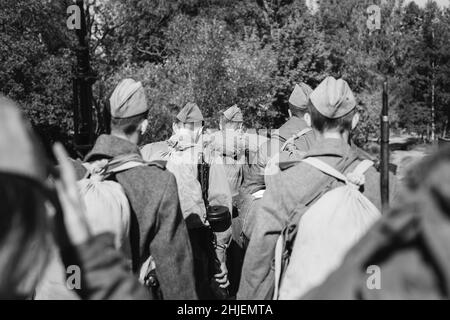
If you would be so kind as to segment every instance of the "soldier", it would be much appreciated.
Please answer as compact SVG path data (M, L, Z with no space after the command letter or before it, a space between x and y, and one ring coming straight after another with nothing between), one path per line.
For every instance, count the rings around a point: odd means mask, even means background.
M285 162L293 158L298 158L298 153L292 153L293 149L304 152L310 148L314 141L314 132L309 127L304 118L307 108L309 96L312 90L306 83L300 83L300 85L296 85L289 99L289 111L290 119L273 134L271 140L261 145L259 149L254 163L251 164L245 176L237 206L239 210L239 223L242 231L240 237L234 240L239 243L245 248L251 236L254 225L255 217L251 215L258 212L257 208L260 200L265 189L265 169L271 158L280 153L281 149L286 142L291 142L292 148L285 153L280 157L280 161ZM295 136L301 132L302 136Z
M134 273L138 272L143 262L151 255L156 263L156 273L163 295L165 299L197 299L196 295L193 268L192 250L188 240L188 232L182 216L175 177L169 172L161 162L153 162L145 166L138 167L116 174L115 179L124 189L130 204L132 212L130 231L131 245ZM93 148L85 158L85 162L103 159L110 159L122 155L132 155L141 158L137 145L147 125L148 104L142 84L131 79L125 79L118 84L110 98L111 128L111 134L99 136ZM80 161L75 161L75 166L80 179L85 175L86 169Z
M198 106L193 103L187 103L174 119L173 127L175 134L167 141L168 151L162 154L162 158L167 160L167 168L176 176L182 211L188 227L194 254L195 272L197 283L197 289L200 299L223 298L218 295L229 286L225 252L228 246L231 236L231 227L227 226L226 230L212 233L207 218L209 208L219 206L226 209L226 218L231 222L231 205L232 199L222 159L203 140L203 132L204 119ZM207 185L201 185L199 179L200 173L198 163L202 156L209 169L207 181L202 181ZM216 266L217 261L220 265Z
M252 234L245 259L238 296L239 299L267 299L273 294L274 274L271 268L275 246L278 237L284 228L291 221L293 213L297 218L316 200L327 191L334 187L339 186L339 182L304 163L300 162L284 168L279 174L266 177L267 189L263 197ZM355 167L363 160L360 153L350 146L350 134L357 126L359 119L359 115L356 111L356 102L352 92L345 81L328 77L311 93L306 122L313 127L317 139L312 148L306 153L305 157L316 157L344 173L352 172ZM373 167L366 171L363 194L381 211L380 186L380 175ZM390 180L391 184L390 190L393 198L396 193L396 183L393 175Z
M450 240L450 226L448 215L450 204L449 192L450 188L450 148L446 147L433 154L426 157L409 171L404 179L405 187L393 205L392 210L381 219L348 253L341 266L320 285L305 295L302 299L378 299L449 299L450 277Z
M243 117L241 109L236 105L233 106L224 111L220 111L220 131L213 133L210 138L213 149L217 151L218 155L222 157L231 192L233 199L233 221L232 225L233 235L233 239L239 239L241 229L240 227L237 209L236 205L239 198L238 196L244 177L244 171L246 163L246 155L245 150L247 146L246 134L243 133ZM237 289L243 261L244 252L239 244L232 241L227 253L227 260L230 283L231 283L230 290L234 295Z
M225 164L225 168L232 195L234 197L238 195L240 187L242 183L242 168L245 161L245 138L242 133L243 119L242 110L236 105L235 105L220 113L220 131L216 132L211 135L211 140L212 148L222 156Z
M281 151L280 149L287 140L303 130L309 128L303 117L307 110L307 105L309 96L312 90L308 85L302 82L300 85L296 85L289 99L289 113L290 119L272 134L271 140L261 146L258 152L255 165L252 168L249 178L245 183L244 187L247 193L253 194L258 191L265 189L264 172L266 166L270 158ZM295 140L295 145L297 150L308 151L314 140L314 135L312 131L300 137Z
M163 140L165 141L160 141L147 144L142 147L140 151L144 160L149 161L156 161L163 160L163 154L168 152L169 148L168 143L167 145L167 140ZM177 112L177 107L173 105L172 105L167 109L169 110L172 117L176 115L178 111Z

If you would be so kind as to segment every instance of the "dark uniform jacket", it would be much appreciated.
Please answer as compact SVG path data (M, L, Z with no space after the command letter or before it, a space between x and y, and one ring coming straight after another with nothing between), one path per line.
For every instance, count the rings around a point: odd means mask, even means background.
M194 280L192 252L186 226L181 212L176 183L174 176L165 169L164 165L155 162L148 166L137 167L117 174L116 179L124 189L132 210L130 233L133 263L133 271L138 272L141 265L151 254L156 262L156 272L165 299L197 299ZM133 153L140 154L137 146L123 139L110 135L101 135L97 140L93 149L85 158L86 162ZM85 169L78 160L75 164L79 178L84 177Z
M273 261L276 242L283 229L290 223L293 214L300 211L313 203L324 193L341 184L341 183L307 164L301 162L277 174L266 177L268 185L260 204L257 208L258 212L250 215L256 219L245 258L238 295L238 299L264 299L271 298L274 281L274 270ZM327 163L343 173L351 172L362 159L361 154L356 148L339 139L316 140L314 145L307 153L305 157L313 156ZM380 189L380 175L372 166L365 174L366 182L362 191L365 196L381 211ZM390 177L390 191L392 195L396 194L396 188L395 177Z

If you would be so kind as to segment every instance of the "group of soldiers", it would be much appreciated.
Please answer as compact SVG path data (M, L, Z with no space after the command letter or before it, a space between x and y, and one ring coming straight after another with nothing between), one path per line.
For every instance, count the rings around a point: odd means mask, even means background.
M271 135L270 139L256 138L243 130L243 113L236 104L219 113L220 131L204 134L205 121L199 106L191 102L173 113L173 134L168 140L149 144L138 150L139 136L146 131L148 106L142 84L130 79L122 80L111 95L110 103L112 120L111 135L100 135L93 149L85 158L85 162L132 152L139 153L150 165L146 168L131 170L117 175L117 179L124 188L138 222L139 236L139 248L133 256L135 273L150 254L155 261L157 278L165 299L178 298L223 299L235 296L239 299L266 299L273 294L274 275L271 269L276 239L300 204L307 206L330 188L330 178L300 162L303 157L318 157L344 173L349 172L360 162L370 157L351 143L351 133L357 126L359 119L356 100L345 80L328 77L313 91L305 82L296 85L289 99L289 120ZM381 210L379 183L380 174L372 167L367 174L363 194ZM212 228L208 215L215 210L224 213L221 217L226 221L226 215L230 216L228 225L218 231ZM392 175L390 188L393 200L396 190L395 179ZM202 180L204 166L207 171L207 178ZM80 164L81 169L80 178L85 174Z
M360 121L355 96L346 81L327 76L314 90L304 83L296 84L289 100L289 120L267 138L244 131L243 113L236 104L219 113L219 131L205 133L205 120L199 107L191 101L173 113L172 136L167 140L138 147L147 128L149 107L142 83L125 78L116 87L110 98L111 132L98 137L93 148L84 159L69 160L60 148L55 150L59 165L61 183L57 187L65 222L63 244L58 243L64 265L76 264L82 268L83 282L77 293L83 299L271 299L274 294L274 256L277 239L287 226L298 224L301 214L324 194L343 183L303 162L304 158L317 158L344 174L350 174L363 160L372 160L371 156L352 143L352 133ZM442 208L446 202L445 186L433 187L434 192L445 198L438 205L427 208L435 213L430 220L420 215L425 209L417 205L417 199L424 199L427 204L433 203L420 184L429 180L425 187L430 188L440 181L429 164L445 166L448 152L430 159L413 177L422 176L419 180L410 178L403 187L408 190L397 204L399 185L394 175L390 174L390 200L397 205L352 249L340 268L320 286L308 294L305 298L348 298L377 297L443 296L435 277L445 278L442 284L448 284L447 271L430 272L431 263L439 268L446 265L449 256L441 242L446 236L443 223L440 232L432 231L442 218ZM73 190L76 182L87 177L93 163L104 160L111 166L124 156L141 165L115 171L114 179L122 188L131 209L129 228L130 264L128 268L124 254L114 249L113 240L106 234L89 234L81 218L87 209ZM380 173L373 166L365 172L359 191L381 212ZM363 288L363 268L371 264L385 265L388 282L383 282L384 290L377 296ZM405 289L404 282L422 279L415 288ZM401 272L412 265L424 274ZM419 259L425 253L433 258L434 263ZM109 212L98 212L94 214L107 216ZM19 170L30 170L30 166L24 166ZM409 194L422 195L410 199Z

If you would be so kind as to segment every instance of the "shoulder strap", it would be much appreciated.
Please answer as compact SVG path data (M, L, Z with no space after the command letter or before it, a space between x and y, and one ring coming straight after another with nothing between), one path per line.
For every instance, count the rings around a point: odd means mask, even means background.
M104 175L108 175L115 174L121 172L126 171L133 168L147 165L147 162L142 159L138 154L129 154L125 155L121 155L114 158L108 162Z
M287 145L292 142L296 140L297 138L301 137L306 134L312 131L312 129L310 128L306 128L302 130L295 134L291 137L285 141L285 142L282 146L281 151L284 151Z
M130 169L141 166L145 166L146 164L144 163L132 161L128 162L127 162L121 165L107 170L106 173L107 174L113 174L118 173L129 170Z
M334 168L323 161L312 157L304 159L300 161L307 163L312 166L326 174L335 177L335 178L344 182L347 184L348 180L346 176ZM362 160L356 167L353 171L352 174L363 175L371 167L374 165L373 161L367 160Z
M306 163L312 166L326 174L334 177L337 179L342 181L346 183L348 182L346 177L344 175L334 168L321 160L320 160L316 158L311 157L301 160L301 161Z
M370 160L364 160L360 162L353 171L354 174L363 175L368 169L374 165L374 162Z

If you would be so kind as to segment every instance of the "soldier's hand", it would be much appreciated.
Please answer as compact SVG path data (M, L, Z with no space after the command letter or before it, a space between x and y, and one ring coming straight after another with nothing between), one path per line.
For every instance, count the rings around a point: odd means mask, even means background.
M225 262L222 262L220 267L222 272L218 274L214 275L215 279L219 284L220 287L223 288L227 288L230 284L228 278L228 271Z
M70 161L67 153L63 146L59 143L56 143L53 147L53 151L59 165L60 171L60 178L55 183L58 196L62 208L63 214L64 225L67 231L67 233L72 244L77 245L83 243L90 238L91 234L90 229L87 222L84 204L80 196L79 191L77 186L75 169Z

